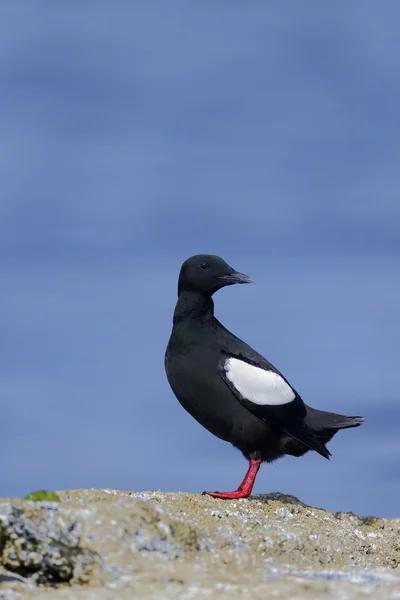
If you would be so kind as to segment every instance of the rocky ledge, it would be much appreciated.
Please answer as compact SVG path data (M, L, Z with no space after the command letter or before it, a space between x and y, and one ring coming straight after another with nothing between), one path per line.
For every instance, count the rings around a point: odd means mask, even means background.
M52 600L109 600L129 598L154 599L250 598L254 599L315 598L322 599L371 598L400 599L400 519L385 520L372 517L363 518L350 513L335 513L307 506L294 497L274 493L237 501L223 501L188 493L126 492L105 489L58 492L62 502L39 502L7 499L0 501L0 600L15 600L29 598Z

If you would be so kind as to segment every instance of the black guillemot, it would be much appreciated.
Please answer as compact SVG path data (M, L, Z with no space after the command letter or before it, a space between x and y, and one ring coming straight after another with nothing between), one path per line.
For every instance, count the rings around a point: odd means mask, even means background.
M359 426L363 421L363 417L349 417L312 408L306 405L297 392L274 366L244 342L228 331L214 316L213 294L223 287L234 284L254 283L251 278L234 270L221 257L210 255L196 255L183 262L179 277L178 298L173 319L173 327L165 357L165 367L169 383L180 404L205 428L219 438L231 443L240 450L249 462L248 472L236 491L228 492L203 492L216 498L227 499L247 498L251 493L261 462L270 462L284 455L301 456L312 449L327 459L331 455L325 444L341 429Z

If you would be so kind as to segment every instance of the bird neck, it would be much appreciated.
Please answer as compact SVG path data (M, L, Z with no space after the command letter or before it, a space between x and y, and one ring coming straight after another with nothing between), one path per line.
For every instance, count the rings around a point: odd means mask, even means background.
M214 303L211 296L206 296L202 294L190 291L182 291L179 295L174 314L173 321L174 324L184 319L196 319L213 317L214 313Z

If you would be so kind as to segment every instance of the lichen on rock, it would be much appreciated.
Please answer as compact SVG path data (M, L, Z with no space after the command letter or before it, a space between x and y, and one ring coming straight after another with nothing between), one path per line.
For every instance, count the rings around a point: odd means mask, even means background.
M55 584L72 580L83 582L88 579L90 570L97 560L95 554L81 545L82 522L77 515L63 509L59 509L58 504L27 501L15 501L11 504L0 504L0 542L1 562L3 567L24 577L33 576L38 583L48 583Z

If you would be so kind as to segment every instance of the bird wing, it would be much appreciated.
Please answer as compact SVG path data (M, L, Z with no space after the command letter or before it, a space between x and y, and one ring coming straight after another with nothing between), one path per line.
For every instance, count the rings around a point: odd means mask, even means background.
M263 421L273 423L289 435L323 456L329 458L330 453L318 437L303 421L307 411L302 399L280 372L262 357L249 348L249 352L241 353L224 352L219 365L219 373L224 381L241 404L252 413Z

